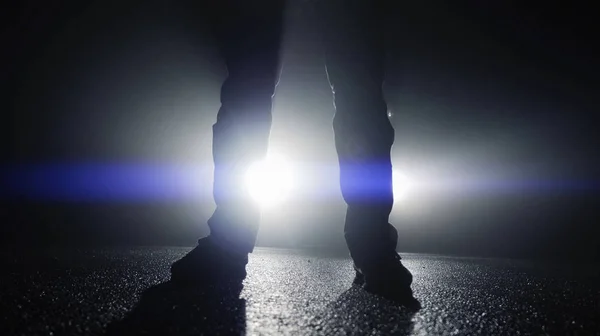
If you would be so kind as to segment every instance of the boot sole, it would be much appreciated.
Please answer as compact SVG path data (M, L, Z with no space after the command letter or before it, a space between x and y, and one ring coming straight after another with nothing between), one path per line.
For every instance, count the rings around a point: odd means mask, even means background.
M363 275L357 271L356 272L355 277L352 284L358 286L363 286L365 283L364 275Z

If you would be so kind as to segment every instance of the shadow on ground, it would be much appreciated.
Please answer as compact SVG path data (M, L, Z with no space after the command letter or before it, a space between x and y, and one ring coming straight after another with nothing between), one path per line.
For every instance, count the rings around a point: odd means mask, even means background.
M151 287L144 292L138 304L123 320L112 323L107 329L107 335L179 335L202 334L236 335L245 334L246 321L245 300L240 297L242 286L241 284L222 286L201 287L179 286L169 281Z
M402 305L365 292L363 289L353 286L341 294L337 299L326 306L323 315L319 319L321 322L317 324L316 329L319 333L326 334L361 335L383 334L388 335L407 335L411 334L414 328L412 318L418 310L418 308L408 308Z
M108 326L106 335L174 335L197 334L226 335L246 335L246 300L240 297L242 285L235 285L204 287L179 286L171 282L163 282L144 291L138 304L123 320L115 322ZM348 335L371 334L409 335L413 329L412 318L416 311L368 293L357 287L351 287L322 309L320 314L313 316L309 328L305 330L307 334L343 334Z

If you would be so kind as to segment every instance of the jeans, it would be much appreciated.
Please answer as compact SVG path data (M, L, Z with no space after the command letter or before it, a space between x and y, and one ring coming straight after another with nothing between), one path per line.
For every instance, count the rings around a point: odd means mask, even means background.
M381 0L338 0L318 3L326 55L326 72L333 92L335 111L333 126L340 169L340 186L347 208L344 233L351 254L356 263L372 258L396 245L396 232L388 223L393 203L391 148L394 141L394 130L387 115L387 106L383 96L384 64L384 33L383 28L385 9ZM285 2L280 0L222 0L211 15L215 35L228 70L228 76L221 88L221 105L213 131L213 156L215 167L213 193L217 207L208 222L213 239L228 249L244 253L251 252L255 244L261 212L245 191L244 176L249 164L266 156L272 117L272 100L278 80L281 66L280 49Z

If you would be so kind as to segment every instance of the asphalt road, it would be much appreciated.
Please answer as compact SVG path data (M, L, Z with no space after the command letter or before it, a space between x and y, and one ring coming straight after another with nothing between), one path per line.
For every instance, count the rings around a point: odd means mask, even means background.
M600 334L600 270L592 265L464 258L409 254L403 254L405 265L415 274L413 289L423 308L415 312L351 286L353 275L350 259L345 256L334 256L298 251L258 249L251 255L247 278L240 292L233 288L178 288L169 283L169 264L187 252L190 248L114 248L101 250L42 250L25 252L5 249L2 253L0 280L0 335L170 335L214 334L325 335L456 335L539 335Z

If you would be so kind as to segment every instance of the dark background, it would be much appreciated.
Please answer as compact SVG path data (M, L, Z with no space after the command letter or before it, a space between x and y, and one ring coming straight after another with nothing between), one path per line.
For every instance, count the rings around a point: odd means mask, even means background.
M2 172L1 240L4 244L99 245L125 244L192 245L197 237L207 233L205 222L214 208L211 197L211 130L219 104L219 87L226 73L201 14L186 2L153 1L115 2L19 1L2 11L2 117L0 121ZM598 259L599 187L600 161L597 154L598 67L591 9L578 2L559 6L544 2L418 1L400 2L390 10L388 74L385 89L396 132L394 163L409 175L456 181L451 188L415 191L394 209L391 220L400 232L400 251L492 256ZM282 54L284 67L276 99L272 146L307 167L315 197L298 197L265 215L258 245L343 247L342 233L344 206L339 193L331 121L333 109L322 57L314 1L289 1Z

